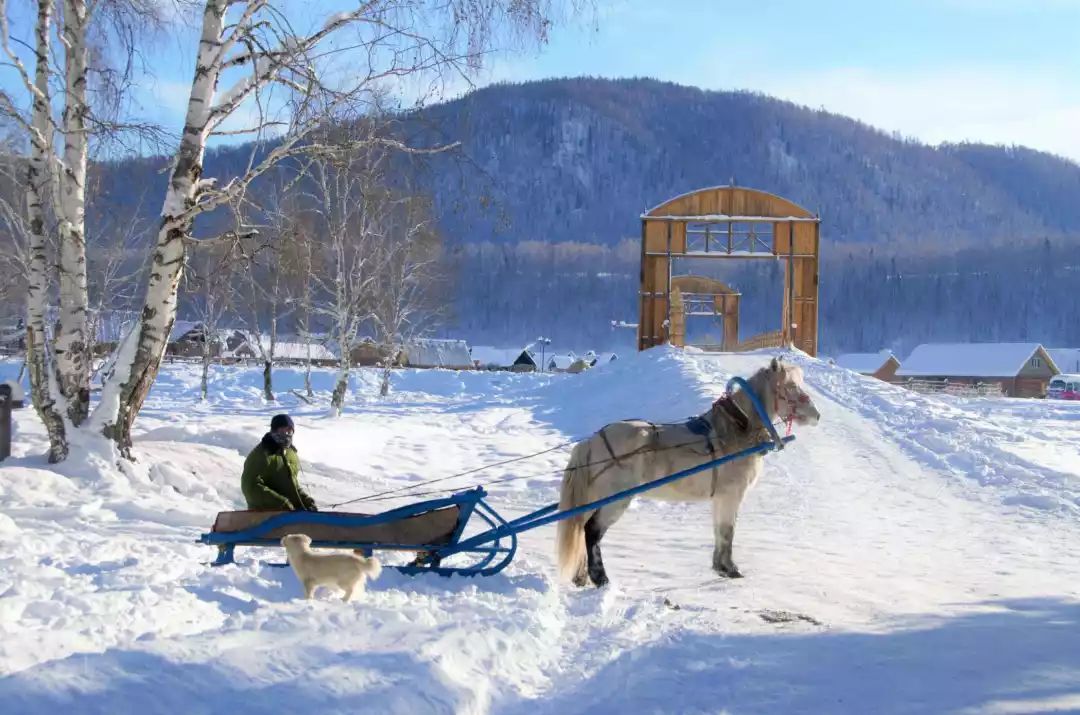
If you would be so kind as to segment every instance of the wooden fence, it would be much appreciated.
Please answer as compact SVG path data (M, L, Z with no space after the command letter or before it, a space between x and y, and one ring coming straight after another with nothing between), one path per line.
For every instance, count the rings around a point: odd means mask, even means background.
M737 346L734 348L734 352L743 352L768 348L781 348L786 347L782 331L773 331L756 335L739 342Z
M941 394L964 397L1003 397L1004 393L1001 384L996 382L982 383L951 382L947 380L923 380L911 378L897 383L915 392L926 394Z

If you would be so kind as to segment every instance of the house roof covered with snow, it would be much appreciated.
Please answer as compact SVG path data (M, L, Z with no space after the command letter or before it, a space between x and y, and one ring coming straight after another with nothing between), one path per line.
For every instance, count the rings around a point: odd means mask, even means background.
M918 345L902 364L896 375L902 377L1015 377L1036 353L1045 351L1039 343L943 343Z
M312 360L324 361L335 360L336 356L325 346L314 342L309 345L305 343L277 340L274 345L274 359L279 360L306 361L309 355L308 350L310 346L310 356ZM261 354L258 348L259 343L267 351L269 351L270 339L264 336L257 344L253 338L247 338L234 349L226 352L227 355L240 356L253 355L258 358ZM234 333L230 330L222 333L221 338L224 339Z
M1047 351L1058 369L1065 373L1080 373L1080 348L1047 348Z
M173 324L169 337L168 342L175 342L185 335L201 325L201 323L194 321L175 320Z
M473 367L473 360L470 354L468 346L464 340L440 339L416 339L408 343L404 351L407 356L407 365L414 367L435 367L460 369Z
M566 370L570 368L573 363L579 359L573 352L568 353L551 355L548 359L547 364L549 369L562 370Z
M304 360L308 359L308 351L310 347L310 359L317 360L323 361L336 359L335 355L328 349L324 346L316 343L307 344L302 342L277 342L275 345L275 358L286 360Z
M487 346L472 346L470 350L472 361L480 367L512 367L524 353L528 358L528 362L536 363L524 348L498 348Z
M839 366L861 374L873 374L883 367L891 358L896 359L891 350L884 350L874 353L850 353L839 355L834 362Z

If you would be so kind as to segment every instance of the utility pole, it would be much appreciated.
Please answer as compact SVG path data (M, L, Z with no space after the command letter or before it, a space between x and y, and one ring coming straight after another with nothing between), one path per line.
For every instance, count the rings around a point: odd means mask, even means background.
M541 346L542 353L541 366L541 372L546 371L546 346L551 345L551 339L544 337L538 337L537 341Z

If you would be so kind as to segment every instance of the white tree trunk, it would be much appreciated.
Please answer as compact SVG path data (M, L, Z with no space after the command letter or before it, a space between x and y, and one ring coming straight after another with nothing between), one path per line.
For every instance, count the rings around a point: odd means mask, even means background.
M211 361L211 343L209 338L206 334L208 331L204 328L204 337L202 349L202 358L200 388L200 401L205 402L208 398L208 374Z
M49 287L48 255L43 198L50 188L49 165L51 148L46 142L50 134L48 91L49 31L51 11L51 0L39 0L37 17L35 50L36 56L35 84L42 96L33 98L32 125L37 131L31 139L31 151L27 166L26 194L29 235L29 256L27 302L26 366L29 372L32 402L46 428L50 444L48 458L51 463L62 461L68 454L65 424L51 386L46 347L46 321Z
M307 354L306 359L304 381L305 379L305 389L307 397L313 397L314 393L312 387L311 376L312 360L310 339L309 337L306 347Z
M304 381L306 394L309 398L314 396L311 380L312 360L312 340L310 330L311 302L310 287L310 267L309 267L303 293L302 306L301 327L306 353Z
M264 360L263 375L263 396L266 401L271 402L277 401L273 393L272 376L272 370L273 364L271 360L268 359Z
M115 370L103 387L101 401L94 414L94 424L126 451L131 445L131 427L157 374L176 315L177 291L183 268L185 253L184 239L192 220L187 210L194 205L203 163L211 106L221 69L218 53L221 43L227 0L208 0L203 16L200 44L181 142L177 152L163 206L142 312L134 328L119 346Z
M335 416L340 416L343 409L348 388L349 376L351 361L349 331L344 327L339 327L339 347L340 353L339 366L336 383L332 394L331 407L331 413Z
M382 373L379 393L382 398L388 396L390 389L390 381L392 373L392 369L395 356L392 354L390 358L389 356L384 364Z
M65 47L65 105L62 129L65 143L63 167L57 178L57 214L59 221L59 254L58 267L59 289L59 315L54 342L54 357L57 382L67 404L68 417L76 427L86 419L89 406L90 365L88 359L91 336L87 335L88 305L85 234L85 186L88 144L85 122L88 111L86 90L88 53L86 40L87 8L84 0L63 0L63 40Z

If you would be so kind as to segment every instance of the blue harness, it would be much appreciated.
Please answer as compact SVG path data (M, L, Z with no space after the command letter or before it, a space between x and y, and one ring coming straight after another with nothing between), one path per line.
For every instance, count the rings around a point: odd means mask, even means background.
M685 426L691 433L701 436L708 436L712 429L710 422L704 417L699 415L690 418L686 421Z

